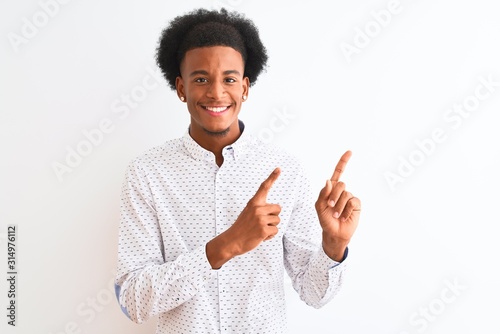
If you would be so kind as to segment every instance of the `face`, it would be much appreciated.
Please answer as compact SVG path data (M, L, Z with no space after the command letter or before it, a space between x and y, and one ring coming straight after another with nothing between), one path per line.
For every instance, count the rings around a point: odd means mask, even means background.
M187 51L180 67L181 76L177 77L176 84L179 97L184 97L191 117L190 134L196 141L211 140L221 138L236 140L240 134L238 122L238 116L243 100L248 94L249 81L247 77L243 77L244 69L244 63L241 54L233 48L224 46L214 46L198 48Z

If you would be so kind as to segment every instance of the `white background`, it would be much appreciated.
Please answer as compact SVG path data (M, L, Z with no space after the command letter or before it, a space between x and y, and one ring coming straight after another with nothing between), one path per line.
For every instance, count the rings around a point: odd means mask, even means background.
M6 277L7 224L17 224L17 327L7 326L7 279L0 280L1 333L99 333L154 333L154 321L141 325L132 324L120 311L112 289L116 256L120 188L127 162L146 149L182 135L190 121L185 107L161 79L155 81L150 73L158 72L153 57L161 29L174 17L196 7L225 7L243 12L257 24L270 56L269 67L253 88L240 116L250 130L294 152L305 164L318 191L330 175L340 155L349 148L354 154L343 177L350 190L363 201L361 223L350 246L349 271L343 288L332 303L319 310L305 306L287 284L290 333L360 333L379 334L448 333L499 333L498 215L497 210L499 180L500 34L499 6L492 0L309 1L204 0L196 1L69 1L2 1L0 7L0 153L0 262ZM79 149L87 154L58 176L53 165L64 164L70 151ZM93 132L104 121L107 132L89 148L84 132ZM470 111L459 117L452 107L464 104ZM276 123L277 113L287 114L286 122ZM123 101L125 95L133 97L129 108ZM493 82L487 88L480 80Z

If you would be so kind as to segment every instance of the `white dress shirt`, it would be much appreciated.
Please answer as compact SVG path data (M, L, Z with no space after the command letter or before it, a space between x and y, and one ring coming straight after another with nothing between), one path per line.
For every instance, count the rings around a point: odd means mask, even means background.
M195 142L187 130L184 136L151 149L132 161L127 170L122 192L116 289L117 298L125 314L134 322L141 323L158 314L157 334L176 333L251 333L268 334L286 333L286 318L284 280L285 269L291 279L294 288L305 303L318 308L329 302L340 288L346 262L339 263L328 258L321 247L321 231L308 181L301 165L292 155L243 132L237 141L223 149L224 163L218 168L213 153L204 149ZM267 202L281 205L279 232L272 240L262 242L256 249L234 258L217 270L211 268L206 255L206 243L230 227L262 183L276 167L281 167L281 174L270 190Z

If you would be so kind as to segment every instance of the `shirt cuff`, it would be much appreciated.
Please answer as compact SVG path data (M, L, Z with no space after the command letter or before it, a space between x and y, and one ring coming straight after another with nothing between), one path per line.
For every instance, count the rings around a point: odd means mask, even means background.
M330 269L334 268L338 266L344 262L348 256L348 247L345 248L344 254L340 262L338 262L332 259L325 253L323 248L321 246L320 249L320 255L318 261L322 261L324 263L321 265L325 266Z
M208 280L212 275L213 271L207 259L206 250L204 246L198 248L193 251L191 255L183 264L184 273L189 277L195 278L194 281L203 282Z

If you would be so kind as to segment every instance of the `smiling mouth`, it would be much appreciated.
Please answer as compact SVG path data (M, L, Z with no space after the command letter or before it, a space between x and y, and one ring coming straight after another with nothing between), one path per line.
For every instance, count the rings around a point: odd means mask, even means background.
M211 107L207 106L203 106L204 109L213 113L220 113L225 111L229 109L231 107L229 106Z

